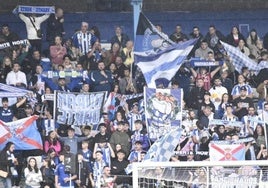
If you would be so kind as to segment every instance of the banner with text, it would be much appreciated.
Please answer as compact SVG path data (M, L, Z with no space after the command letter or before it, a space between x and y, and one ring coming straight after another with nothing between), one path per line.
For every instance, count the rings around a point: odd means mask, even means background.
M101 117L102 109L105 97L106 97L106 92L79 93L65 92L56 91L55 96L55 103L54 116L57 123L62 124L76 126L89 125L93 125L93 130L96 129Z

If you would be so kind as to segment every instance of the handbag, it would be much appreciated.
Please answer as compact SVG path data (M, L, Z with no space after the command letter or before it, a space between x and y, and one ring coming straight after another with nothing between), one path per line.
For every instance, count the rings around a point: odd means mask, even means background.
M36 31L37 35L37 37L42 38L43 34L42 35L42 30L41 29L37 29L31 18L29 17L30 20L33 26Z
M1 170L0 171L0 177L6 178L8 176L8 172Z

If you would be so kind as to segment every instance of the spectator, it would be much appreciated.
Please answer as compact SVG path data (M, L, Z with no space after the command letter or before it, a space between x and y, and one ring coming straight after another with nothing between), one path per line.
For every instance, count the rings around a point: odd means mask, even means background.
M111 187L115 187L117 186L115 182L117 178L117 176L114 176L110 174L111 170L109 166L105 166L103 169L103 170L101 178L101 187L107 187L107 186Z
M112 132L115 132L116 131L118 127L118 123L120 122L124 122L127 121L126 116L125 118L125 113L123 111L119 110L118 110L115 115L115 117L111 123L110 124L110 128Z
M254 56L256 61L259 62L264 59L262 59L262 54L263 52L267 52L267 48L266 50L263 45L263 41L261 40L257 40L256 44L256 48L255 45L251 51L250 49L250 54Z
M115 63L115 61L116 57L121 55L121 52L119 43L115 42L111 47L111 50L107 51L106 51L105 55L106 53L106 57L104 61L105 61L105 65L108 66L113 63Z
M83 139L81 146L82 144L81 150L79 150L78 154L79 156L79 154L82 155L82 159L85 165L87 165L88 168L91 168L91 162L93 157L93 153L92 150L89 149L89 146L88 141L84 140Z
M54 45L51 45L49 49L50 51L51 62L53 63L53 68L57 70L57 66L60 64L64 64L63 63L64 58L67 53L67 52L66 48L62 45L62 38L59 36L55 36L54 41Z
M2 30L1 34L2 34L5 40L5 41L10 42L19 40L19 37L17 33L11 31L8 24L3 24L2 26Z
M34 50L33 49L32 54L28 54L32 56L28 58L26 58L24 59L21 64L22 64L21 66L22 70L26 75L27 81L31 80L31 79L34 75L35 74L36 66L41 64L41 55L39 51L38 50Z
M75 174L78 174L77 179L76 178L75 182L78 187L84 188L89 187L89 183L91 182L88 182L89 178L89 174L91 173L91 170L88 164L89 163L85 161L82 154L80 153L78 153L77 158L77 173Z
M100 151L102 152L102 156L104 161L106 164L106 165L110 167L111 165L112 158L115 158L115 154L114 151L111 146L109 142L105 142L107 141L103 139L104 140L99 140L99 141L95 143L93 154L93 158L96 159L96 151Z
M131 148L133 151L136 147L137 140L139 143L140 141L141 146L141 150L146 151L149 149L150 143L150 142L147 131L143 128L143 125L141 120L136 120L134 124L135 125L135 129L132 133L131 138L132 147Z
M65 155L62 151L59 155L60 161L61 163L58 164L55 171L55 185L56 187L65 188L74 188L74 181L77 177L78 176L74 174L70 174L70 169L66 168L67 167L65 161Z
M131 67L134 61L134 54L133 49L134 51L134 45L133 41L129 40L128 42L127 40L126 47L123 48L121 54L122 60L125 66L127 67Z
M218 115L219 119L222 119L223 115L225 115L226 111L226 105L230 103L230 98L228 94L229 93L224 93L222 96L220 105L218 107L217 112L218 110Z
M245 41L242 39L240 39L238 44L237 49L241 51L241 52L247 56L251 55L250 54L250 51L249 50L247 46L246 48Z
M113 133L112 134L110 139L110 143L114 151L117 144L120 144L121 145L123 150L126 152L126 156L128 156L130 149L130 139L128 135L124 130L123 128L124 124L124 122L120 121L122 122L118 122L117 130Z
M120 92L123 94L132 94L137 93L136 81L132 76L132 74L128 68L124 70L124 77L119 80L119 84Z
M97 150L94 155L96 156L95 160L92 165L92 173L90 173L90 177L91 185L94 187L100 187L101 185L101 180L102 172L104 167L107 166L107 165L103 159L103 155L102 151L98 150Z
M252 53L254 49L254 47L255 49L257 45L257 41L261 39L260 38L257 33L256 29L252 29L249 34L248 39L247 37L246 43L248 47L250 50L251 54L255 55Z
M35 73L31 79L30 78L28 88L30 89L39 95L38 97L42 97L40 96L44 93L45 89L45 84L42 80L43 69L42 65L39 64L36 66Z
M241 131L243 132L243 136L245 137L249 136L253 136L257 126L258 126L258 121L260 121L260 117L257 114L254 106L249 106L247 110L248 110L246 115L242 117L241 121L243 122L244 126Z
M224 70L220 71L220 79L223 87L225 87L228 91L228 93L230 96L233 88L233 82L229 77L228 79L228 75L229 75L227 70Z
M93 151L95 143L95 138L92 136L91 131L91 126L87 125L85 126L84 126L81 128L82 132L81 138L82 137L86 137L86 139L82 141L81 145L83 142L87 142L88 146L88 149L92 151Z
M47 153L51 147L52 148L56 151L55 152L57 157L61 151L61 144L58 138L57 137L57 133L53 130L51 131L49 131L47 136L44 142L44 151Z
M46 40L48 41L49 45L49 46L53 45L54 41L55 41L55 37L58 36L62 38L65 34L64 27L63 28L64 18L64 13L62 8L56 8L55 13L50 15L47 21L46 34Z
M240 32L237 26L233 26L235 27L232 27L231 33L226 37L227 43L228 43L233 46L236 47L238 46L240 40L246 41L245 40L244 36L240 33Z
M11 170L13 169L13 173L15 169L14 167L17 165L18 165L18 161L15 157L13 152L14 152L15 147L14 143L10 142L7 142L4 148L0 153L0 161L1 161L0 165L0 169L8 173L7 176L8 177L0 177L1 182L3 182L5 187L8 188L12 188L12 184L14 183L14 178Z
M126 156L125 152L121 149L119 150L118 150L116 155L117 155L116 159L112 161L111 168L111 174L117 176L116 181L115 181L118 186L121 186L125 184L130 184L131 180L131 179L126 177L127 174L126 174L125 170L127 167L129 163L127 159L126 161Z
M246 78L241 74L239 74L237 79L238 83L233 87L231 94L233 99L235 99L240 96L240 91L242 87L246 88L247 93L245 94L249 97L252 98L253 96L253 92L251 86L246 83Z
M215 78L214 81L214 85L209 91L209 92L211 95L211 101L212 101L214 105L216 110L216 114L218 115L218 112L219 106L221 102L223 94L228 93L227 89L223 86L222 85L220 78Z
M201 45L201 41L203 41L203 36L201 32L200 33L200 28L198 26L194 26L191 33L189 34L190 38L195 39L197 39L197 41L192 50L188 56L189 57L193 57L195 52Z
M189 102L188 106L191 108L192 108L196 110L200 109L202 101L203 101L204 95L206 90L203 88L204 84L204 80L200 78L199 77L196 81L196 86L190 91L189 95L189 99L192 99Z
M109 142L110 138L111 135L107 132L107 128L105 123L101 123L98 125L99 133L98 132L95 136L95 143L98 143L102 140L106 140L104 141Z
M91 49L94 43L98 40L95 35L94 35L88 31L88 23L86 22L82 22L81 25L81 30L76 32L73 36L72 38L74 47L76 48L76 54L78 54L79 58L79 62L83 64L83 67L86 71L87 67L88 58L87 56Z
M71 56L67 54L65 54L62 59L63 59L63 63L62 64L64 68L63 67L64 71L74 71L75 69L75 64L76 63L72 62Z
M210 48L213 49L214 53L214 54L218 54L219 52L218 45L220 41L221 39L221 41L225 41L225 37L219 30L218 31L214 25L210 25L209 28L209 30L205 37L206 42L207 41Z
M106 91L110 92L112 88L113 81L111 72L107 70L105 70L105 66L103 61L99 61L101 62L98 62L98 70L92 71L90 77L93 83L93 90L94 92L101 91Z
M212 49L208 47L208 45L207 41L203 40L202 40L199 48L197 50L196 48L195 54L194 58L195 57L203 59L208 59L208 53L210 52L214 53Z
M105 49L104 51L101 47L101 45L99 41L96 41L93 45L92 49L91 50L88 54L87 56L89 60L88 61L87 65L86 66L86 70L97 70L98 68L98 63L99 61L103 61L105 64L106 60L105 61L106 56ZM107 66L106 63L105 66Z
M142 147L142 142L138 140L131 146L133 146L131 151L128 157L128 161L129 159L130 163L137 162L141 162L141 152L143 151L142 149L143 145Z
M115 34L111 39L111 45L113 46L114 43L118 43L120 47L124 48L125 46L126 48L126 44L128 40L129 42L129 38L128 35L122 32L122 28L120 26L116 26L115 29Z
M201 115L199 119L199 123L203 125L205 129L208 129L209 127L209 122L214 119L216 119L216 117L211 107L212 106L206 105L208 106L205 106L203 110L202 109L203 115Z
M27 82L25 73L24 73L20 71L20 67L19 63L15 62L14 61L13 66L12 72L11 70L7 75L6 82L7 85L10 85L21 88L26 88L27 86Z
M59 140L62 141L64 145L68 145L70 148L70 152L76 155L78 150L78 148L77 143L82 141L86 139L85 137L79 137L75 136L75 129L71 127L69 127L67 131L68 136L66 137L60 137L59 135Z
M41 184L40 184L43 180L42 174L40 170L39 170L37 166L37 162L35 158L31 157L32 158L29 158L27 166L24 170L24 172L26 188L36 188L41 187Z
M49 15L45 15L38 17L34 14L32 14L28 17L21 13L19 13L19 16L20 18L25 24L27 32L27 37L31 45L32 50L38 50L40 53L42 50L42 41L41 36L37 34L37 31L41 29L41 26L42 22L43 22L49 18Z
M135 131L135 122L138 120L143 120L143 115L140 113L139 108L139 104L137 103L133 103L132 108L131 106L131 111L130 111L126 113L127 115L127 119L129 123L130 127L131 132L132 131Z
M2 100L2 107L0 107L0 120L4 121L5 122L11 122L16 118L15 116L17 112L17 109L25 103L26 99L26 97L23 97L22 100L21 100L9 107L9 101L7 97L3 97Z
M191 71L193 76L197 81L199 77L200 78L204 80L204 88L207 92L211 87L211 81L216 74L221 68L219 65L217 68L210 72L207 69L207 67L200 67L199 70L198 74L193 68L190 68Z
M117 70L118 75L117 73L117 79L119 80L124 77L124 71L127 67L123 64L123 61L121 56L117 56L115 60L115 62Z
M173 40L172 41L177 43L186 41L187 39L188 41L188 37L183 33L182 34L182 30L181 25L177 24L179 25L176 25L175 32L172 34L171 34L169 38L171 39L169 40Z
M42 187L46 188L46 186L50 188L54 188L55 182L55 177L54 170L51 164L51 160L47 157L46 157L42 159L42 165L40 169L40 170L42 174L43 182L41 183Z
M3 58L2 65L2 67L0 69L1 70L0 83L6 83L6 78L8 73L12 71L12 62L10 57L6 56Z
M234 99L235 113L236 116L240 119L248 113L247 111L249 107L252 107L254 105L253 102L252 98L248 97L247 94L248 90L247 92L247 88L246 86L242 86L241 88L240 86L240 96Z

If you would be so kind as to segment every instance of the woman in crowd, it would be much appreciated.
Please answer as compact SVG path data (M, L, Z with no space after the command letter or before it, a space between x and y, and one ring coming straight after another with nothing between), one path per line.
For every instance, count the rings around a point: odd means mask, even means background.
M223 119L221 118L225 115L226 111L226 104L228 104L230 100L230 98L228 94L229 93L226 93L222 95L222 98L221 103L218 108L218 115L219 119Z
M40 169L40 172L41 170L43 180L42 185L43 187L48 186L50 188L54 188L54 182L55 182L54 178L55 178L54 174L54 170L51 165L51 161L48 157L44 157L46 158L43 158L43 163Z
M50 131L48 134L46 141L45 139L44 148L45 152L47 153L50 148L53 148L55 151L57 156L61 150L61 144L57 137L57 133L54 131Z
M1 151L0 156L0 170L6 172L5 177L1 177L0 175L0 181L3 182L4 186L7 188L11 188L14 183L15 176L18 176L15 166L19 164L18 163L17 158L15 158L14 153L13 154L15 147L14 143L10 142L8 142L3 150Z
M124 113L120 110L118 110L115 115L115 119L111 122L110 127L112 132L116 131L117 127L117 123L123 121L123 122L127 121L127 120Z
M250 32L248 37L246 41L247 45L250 50L251 54L254 54L252 53L255 48L256 48L257 42L259 39L260 41L260 37L258 35L256 30L254 29L253 28Z
M28 162L27 166L24 170L25 182L26 185L25 188L40 188L41 186L41 184L40 184L42 181L43 180L41 172L38 168L37 166L37 162L35 158L31 157Z
M227 37L227 43L231 44L233 46L237 47L239 42L239 40L244 40L245 42L245 38L244 37L240 32L237 26L234 26L231 31L231 32Z

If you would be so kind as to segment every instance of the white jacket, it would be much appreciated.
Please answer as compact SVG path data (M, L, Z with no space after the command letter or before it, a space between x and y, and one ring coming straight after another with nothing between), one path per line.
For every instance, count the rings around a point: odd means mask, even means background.
M45 20L49 18L50 15L44 15L39 17L31 16L28 17L21 13L22 14L19 14L20 19L23 20L26 26L27 34L27 38L30 40L37 40L41 38L37 37L37 33L33 25L30 20L30 18L33 22L37 30L40 29L41 25L41 23L45 21Z

